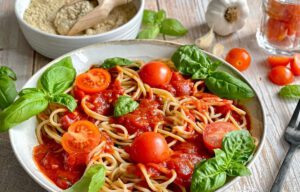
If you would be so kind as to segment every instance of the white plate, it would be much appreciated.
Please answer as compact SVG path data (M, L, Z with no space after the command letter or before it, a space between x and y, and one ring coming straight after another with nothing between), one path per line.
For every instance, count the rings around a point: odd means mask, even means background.
M151 41L133 40L131 41L125 41L113 42L101 44L97 44L80 49L67 54L51 62L40 70L28 80L23 88L30 87L36 87L37 82L42 73L49 67L66 56L72 56L73 64L76 69L77 73L81 73L87 70L91 65L103 62L106 58L115 57L122 57L134 59L150 60L157 58L170 58L179 45L167 42L159 41ZM11 129L9 132L12 147L17 158L23 167L32 178L48 191L59 191L61 190L41 173L33 161L32 154L33 147L38 144L35 134L35 128L37 124L35 116L34 117ZM265 118L264 113L260 99L258 98L256 93L256 97L250 100L243 102L242 105L246 107L247 111L250 115L251 121L251 132L259 141L258 147L253 159L248 165L249 167L257 157L261 150L265 134ZM249 83L239 72L222 60L224 64L221 68L240 78ZM239 178L237 177L224 186L219 190L223 190L226 188ZM219 59L215 57L211 55L212 58Z

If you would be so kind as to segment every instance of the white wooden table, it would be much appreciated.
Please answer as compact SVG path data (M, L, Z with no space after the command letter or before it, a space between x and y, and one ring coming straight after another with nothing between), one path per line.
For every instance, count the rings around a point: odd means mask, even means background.
M231 48L236 47L244 47L251 53L253 60L250 68L245 73L246 76L254 86L262 100L266 112L267 120L266 127L267 131L265 144L261 154L251 169L253 176L245 177L231 187L228 191L245 192L264 192L269 191L278 170L288 149L288 145L283 138L283 133L297 102L290 102L282 100L277 97L277 92L281 88L270 83L266 77L269 69L265 61L267 56L257 45L255 35L257 27L259 26L261 13L260 8L261 0L247 0L250 7L250 16L245 27L240 31L230 36L224 38L218 37L217 40L225 45L226 51ZM19 90L27 80L40 68L50 61L50 60L33 51L26 41L18 26L14 13L14 0L0 0L0 65L7 65L16 71L18 78L17 85ZM175 17L182 21L185 26L189 28L189 33L183 38L170 40L185 43L193 43L196 38L204 34L209 30L206 24L204 15L208 0L146 0L146 7L149 9L165 9L169 17ZM0 192L42 192L44 190L36 184L22 168L14 156L7 133L0 134ZM295 156L284 187L284 191L291 192L300 192L300 151L298 151ZM296 80L300 83L300 76Z

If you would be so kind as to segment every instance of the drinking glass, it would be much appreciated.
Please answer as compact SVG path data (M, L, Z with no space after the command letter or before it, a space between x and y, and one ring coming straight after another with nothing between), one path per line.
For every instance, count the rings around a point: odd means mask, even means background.
M278 54L291 55L297 52L300 53L300 0L263 0L262 8L263 10L263 15L261 21L260 27L258 30L256 35L259 46L269 52L274 54Z

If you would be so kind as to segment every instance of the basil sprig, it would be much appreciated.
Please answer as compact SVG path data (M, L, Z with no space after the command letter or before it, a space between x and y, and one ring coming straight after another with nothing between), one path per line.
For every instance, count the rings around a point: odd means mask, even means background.
M144 10L143 19L142 21L143 25L143 30L141 30L137 37L137 39L155 39L160 33L165 35L176 36L181 36L185 35L188 31L181 23L181 22L176 19L172 18L166 18L166 12L163 10L156 11L150 10Z
M135 101L129 96L120 96L117 101L115 105L114 112L114 116L117 117L124 115L133 111L137 108L138 108L139 104L139 103Z
M244 99L254 97L254 93L252 89L246 83L224 71L215 71L220 64L218 61L214 61L197 47L194 45L185 45L178 48L172 57L172 61L174 62L175 66L182 74L191 76L192 79L200 79L204 80L208 89L213 93L221 97L232 99Z
M4 66L1 66L0 69L0 111L4 109L14 102L15 99L17 95L17 92L15 83L16 79L16 75L14 71L8 67Z
M113 57L115 58L109 58L105 60L104 61L102 65L100 67L108 69L108 68L112 68L118 66L126 66L134 63L133 62L133 61L130 60L125 58L117 57Z
M103 165L95 164L97 165L93 165L86 170L84 174L79 181L77 181L74 185L67 189L62 192L99 192L103 185L104 185L105 179L105 173L106 171L104 166Z
M42 112L47 108L50 103L57 103L67 107L70 111L74 111L77 105L75 100L72 96L62 93L72 86L76 76L76 72L73 66L72 61L70 57L66 57L49 68L43 73L38 82L38 88L27 88L22 90L19 94L19 98L13 103L2 111L0 113L0 132L6 131L10 128Z
M289 99L300 99L300 85L289 85L282 87L279 93L279 94L282 98Z
M245 130L241 130L228 133L224 138L222 144L222 149L215 149L215 157L201 162L195 167L192 179L191 188L191 192L210 192L215 190L223 186L226 182L227 176L246 176L251 174L250 170L245 166L248 161L252 158L255 148L254 140L251 136L249 132Z

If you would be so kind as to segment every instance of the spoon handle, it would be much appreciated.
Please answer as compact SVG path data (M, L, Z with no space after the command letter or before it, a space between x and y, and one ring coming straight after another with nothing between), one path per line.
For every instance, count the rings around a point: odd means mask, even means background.
M285 180L285 177L287 173L291 163L290 163L293 156L297 148L297 145L294 145L292 144L289 149L281 166L276 178L270 191L271 192L280 192L282 191L282 187Z

